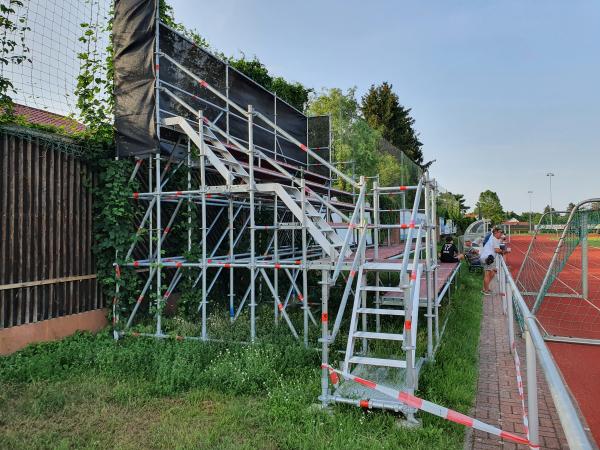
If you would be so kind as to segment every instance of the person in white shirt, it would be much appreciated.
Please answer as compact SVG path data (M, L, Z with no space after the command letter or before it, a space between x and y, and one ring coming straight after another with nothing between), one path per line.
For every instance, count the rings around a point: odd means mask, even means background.
M496 258L498 254L504 254L504 251L500 248L502 232L499 227L493 227L491 234L487 241L484 245L480 253L480 258L484 269L483 288L482 294L486 295L491 295L490 284L497 271Z

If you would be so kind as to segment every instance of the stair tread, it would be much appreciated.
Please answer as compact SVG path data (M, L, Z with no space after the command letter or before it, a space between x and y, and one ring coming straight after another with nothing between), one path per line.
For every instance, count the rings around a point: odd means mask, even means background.
M373 292L402 292L405 290L401 287L379 286L361 286L361 290Z
M402 263L376 263L370 262L372 263L366 263L362 265L365 270L382 271L394 271L401 272Z
M402 310L391 309L379 308L359 308L356 312L363 314L372 314L383 315L400 316L404 316L406 311Z
M356 338L361 338L376 339L383 340L404 341L404 335L399 333L388 333L376 332L358 331L352 334Z
M400 360L389 359L381 358L363 357L359 356L354 356L349 359L350 363L356 364L360 364L380 366L400 368L406 368L406 361Z

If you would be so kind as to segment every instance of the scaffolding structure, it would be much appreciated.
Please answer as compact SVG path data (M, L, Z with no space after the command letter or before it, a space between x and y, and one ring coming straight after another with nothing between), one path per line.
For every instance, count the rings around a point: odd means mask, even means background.
M356 179L339 170L331 160L331 134L327 146L312 148L273 120L251 105L241 105L231 99L229 93L209 83L161 48L157 37L155 50L156 72L156 131L162 150L138 155L131 179L138 179L144 190L133 194L132 199L144 208L124 265L136 270L144 284L128 317L120 318L117 302L112 306L116 338L133 335L206 341L219 338L209 333L209 316L217 308L228 311L231 324L238 320L247 308L250 328L248 342L257 341L259 303L270 303L275 325L285 323L293 337L307 346L317 343L311 339L311 330L320 330L320 348L322 356L322 404L341 403L400 411L412 420L415 409L403 403L355 391L356 384L329 378L330 350L337 337L346 335L346 349L343 363L344 371L384 381L411 394L418 388L419 371L424 361L433 358L446 324L440 324L440 304L457 273L459 264L445 265L437 263L438 222L436 213L437 183L424 172L413 186L383 186L362 176ZM172 294L179 290L185 269L198 272L191 288L200 292L198 334L174 337L163 331L163 311ZM184 79L201 90L190 92L163 80L158 70L159 62L177 73L177 79ZM187 242L179 243L180 254L166 254L174 248L168 241L174 227L182 220L187 227ZM135 332L134 326L142 308L153 312L155 327L154 333ZM306 157L306 161L291 161L277 151L280 140L300 150ZM399 196L413 207L397 210L380 208L382 197ZM420 309L426 325L426 348L422 355L416 350ZM269 133L274 139L273 153L254 143L256 133ZM245 123L247 140L231 133L229 116ZM190 97L217 112L212 119L189 102ZM329 310L333 291L343 291L335 316ZM301 310L301 325L289 315L296 301ZM214 291L217 283L226 288L226 303ZM160 99L167 99L178 111L161 106ZM333 187L333 180L339 180L348 190ZM311 288L320 283L320 292ZM200 211L194 219L192 209Z

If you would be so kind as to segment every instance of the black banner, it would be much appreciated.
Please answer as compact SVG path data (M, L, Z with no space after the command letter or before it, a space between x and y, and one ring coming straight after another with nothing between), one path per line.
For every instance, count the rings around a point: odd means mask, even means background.
M114 64L115 124L116 132L117 154L125 156L143 154L157 150L157 142L155 120L155 68L154 61L156 0L116 0L113 27Z

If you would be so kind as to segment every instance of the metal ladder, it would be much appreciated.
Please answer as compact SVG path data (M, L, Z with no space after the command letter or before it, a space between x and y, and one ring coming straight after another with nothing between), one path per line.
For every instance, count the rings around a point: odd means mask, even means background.
M410 295L410 285L392 287L386 286L371 286L366 284L367 272L390 272L401 273L401 264L395 263L364 263L359 269L347 345L344 362L344 371L349 373L351 364L357 364L395 368L407 368L407 361L402 359L380 358L366 356L355 352L355 339L363 339L363 352L368 352L368 340L382 340L396 342L409 343L409 347L412 347L412 333L416 333L416 324L411 302L406 302L409 308L382 308L377 305L369 308L368 301L368 292L395 291L402 292L405 296ZM399 318L398 325L402 325L402 333L374 332L366 329L368 315L381 316L394 316ZM362 326L359 331L359 319L362 319ZM407 348L404 344L401 349L406 352Z

